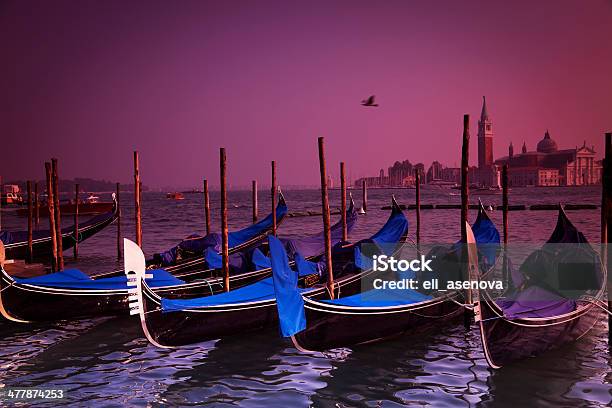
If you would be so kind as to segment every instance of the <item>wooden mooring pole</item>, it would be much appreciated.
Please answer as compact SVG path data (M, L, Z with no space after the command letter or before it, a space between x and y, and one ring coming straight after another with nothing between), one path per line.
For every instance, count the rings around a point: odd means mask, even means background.
M226 170L226 153L225 148L220 148L220 177L221 211L222 250L222 268L224 283L224 288L227 293L230 289L229 270L228 235L228 223L227 200L227 192L226 185L227 181Z
M272 235L276 236L277 230L277 224L276 203L277 191L276 168L276 162L272 160L271 165L271 179L272 177L271 184L271 189L272 211L271 209L273 225L272 226Z
M49 229L51 238L52 248L52 271L58 271L57 246L57 237L55 233L56 228L55 225L55 212L54 207L53 184L52 170L50 161L45 163L46 178L47 200L47 205L49 213Z
M416 208L416 238L417 248L420 244L421 238L421 208L420 185L420 174L418 170L415 170L415 175L416 195L415 199L416 203L415 202ZM420 254L420 248L418 248L419 252Z
M120 193L120 184L118 181L116 184L116 191L115 196L117 204L117 217L116 224L117 226L116 233L117 260L121 259L122 255L121 246L122 242L121 235L121 216Z
M32 187L32 183L28 179L27 184L27 194L28 216L28 262L32 263L33 259L33 206Z
M57 254L58 270L64 270L63 245L63 241L61 225L61 216L59 186L59 176L58 161L56 158L52 158L51 164L52 166L53 188L54 200L55 222L57 245Z
M509 206L508 193L508 166L506 163L502 168L502 205L503 227L503 254L502 277L504 284L507 285L511 282L508 275L507 251L508 237L508 210Z
M252 180L252 222L256 224L258 217L258 203L257 186L257 182L256 180Z
M142 234L141 211L141 185L139 171L139 155L138 151L134 151L133 157L134 165L134 189L135 211L135 236L137 245L142 248Z
M39 229L40 225L40 203L39 199L38 182L34 182L34 217L36 229Z
M469 197L469 182L468 178L469 166L469 115L464 115L463 126L462 148L461 171L461 241L463 246L462 253L462 262L466 269L466 279L470 281L470 271L468 263L467 234L466 224L468 219ZM465 307L464 314L464 324L467 329L470 327L472 318L472 311ZM465 303L469 305L472 303L472 291L469 289L466 290Z
M612 310L612 278L610 274L612 271L612 263L610 253L609 239L612 234L612 133L605 133L605 150L603 163L602 186L601 230L602 254L602 260L606 266L608 275L607 281L608 311ZM608 313L608 329L609 345L612 349L612 316Z
M320 169L322 206L322 214L324 230L325 252L325 258L327 269L327 286L331 300L335 298L334 289L334 284L331 241L330 224L330 214L326 167L325 161L324 142L324 137L318 137L318 145Z
M210 206L209 191L208 180L204 178L203 183L204 204L205 210L205 217L206 235L210 234L211 230L211 223L210 218L211 220L210 211Z
M362 181L362 208L364 212L367 212L367 182L365 178Z
M74 260L78 260L78 255L79 233L79 185L77 182L75 185L75 202L74 225L74 235L75 243L73 249L73 254Z
M348 239L347 216L346 211L347 206L346 185L345 163L340 161L340 168L341 190L341 209L342 231L342 241L347 241Z

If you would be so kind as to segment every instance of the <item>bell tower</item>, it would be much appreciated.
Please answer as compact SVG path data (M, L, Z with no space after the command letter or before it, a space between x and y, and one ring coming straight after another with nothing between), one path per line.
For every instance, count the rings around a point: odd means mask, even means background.
M493 137L492 122L488 113L485 97L483 95L483 103L481 117L478 123L478 168L483 169L493 165Z

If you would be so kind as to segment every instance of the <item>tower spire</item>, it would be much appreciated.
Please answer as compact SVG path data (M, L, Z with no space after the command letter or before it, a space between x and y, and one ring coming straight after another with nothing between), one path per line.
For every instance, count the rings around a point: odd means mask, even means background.
M487 97L483 96L483 104L481 114L481 121L487 121L489 120L489 116L486 103L486 98Z

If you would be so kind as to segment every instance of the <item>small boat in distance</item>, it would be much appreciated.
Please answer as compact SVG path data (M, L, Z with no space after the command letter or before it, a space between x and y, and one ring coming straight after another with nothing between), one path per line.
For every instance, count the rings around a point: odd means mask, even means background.
M185 199L183 194L179 192L170 192L172 193L167 193L166 198L168 199L179 200L183 200Z
M90 193L88 197L83 201L86 203L98 203L100 198L92 193Z
M23 198L20 194L20 189L18 185L10 184L2 186L3 188L0 195L0 198L2 205L22 205L24 202Z

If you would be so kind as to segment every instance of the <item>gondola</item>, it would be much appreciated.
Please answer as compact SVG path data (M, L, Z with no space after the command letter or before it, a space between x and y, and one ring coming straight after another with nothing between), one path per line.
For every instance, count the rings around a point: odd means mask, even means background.
M277 296L282 335L290 337L295 347L301 351L321 351L333 348L373 342L399 335L406 332L414 333L427 330L435 325L461 315L464 309L462 292L457 290L439 293L434 296L426 291L407 288L403 289L372 289L358 293L333 299L316 299L304 296L292 281L295 275L286 262L286 254L271 242L270 247L273 259L273 275ZM468 250L471 262L479 262L493 267L499 246L499 234L481 204L478 217L472 228L466 224L468 232ZM444 248L444 255L436 248L432 249L425 258L434 260L433 274L437 277L459 279L462 275L461 252L464 245L458 243L449 248ZM419 278L409 270L407 275L399 277ZM446 269L438 272L439 268Z
M548 241L539 249L531 253L516 271L510 267L511 285L501 297L494 298L489 292L479 290L479 299L474 308L477 321L479 325L483 350L488 364L496 369L519 360L535 356L568 343L573 342L586 335L595 324L601 311L599 303L604 295L606 272L599 256L591 247L583 234L571 222L560 205L556 226ZM568 292L563 288L569 284L575 290Z
M113 202L89 202L80 200L78 207L79 215L98 215L112 211L114 204ZM77 207L73 202L60 203L60 209L62 216L67 215L73 215L76 213ZM39 211L40 217L48 217L49 213L49 207L45 204L39 207ZM21 217L28 217L29 210L26 208L20 208L15 211L15 214Z
M78 240L79 243L87 239L97 233L116 220L118 215L118 208L115 196L113 195L113 205L111 211L96 216L84 222L79 223L78 234L76 238L73 226L62 229L62 246L64 250L72 248ZM3 231L0 234L0 240L4 243L7 259L26 259L28 256L28 231L13 232ZM35 259L39 259L52 256L52 244L50 230L35 230L33 233L33 254Z
M276 324L277 320L274 291L271 277L259 281L231 291L208 297L183 300L162 298L154 292L143 278L145 272L143 255L138 247L127 240L125 254L126 270L136 275L132 299L134 300L132 312L140 314L141 324L145 335L152 344L161 347L175 347L247 332ZM363 272L355 263L355 249L357 244L334 245L333 258L333 271L339 276L335 282L334 291L344 293L358 290ZM369 239L386 245L399 244L405 242L408 226L408 222L394 198L391 213L383 227ZM304 288L304 295L311 297L326 297L327 293L324 274L325 266L306 261L296 263L301 275L305 275L300 281ZM310 283L308 278L313 276L317 279Z
M162 268L173 275L181 279L190 280L194 277L206 277L214 274L215 268L209 265L204 253L213 251L220 252L221 238L220 233L211 233L204 236L193 234L183 240L177 245L164 252L156 254L151 258L147 260L147 269ZM249 226L237 231L229 232L229 253L234 254L254 247L265 241L265 237L272 231L273 225L272 212L263 219ZM283 194L279 191L279 198L276 210L277 228L284 221L288 213L288 208ZM124 270L115 270L90 275L94 279L124 276Z
M7 319L18 322L47 321L101 316L124 315L128 312L128 291L126 274L93 279L79 270L70 269L47 275L25 279L13 278L2 269L0 276L0 313ZM185 272L180 279L165 269L151 269L146 272L153 276L148 282L153 290L163 296L171 298L184 298L209 296L223 291L223 280L218 269L213 268L199 271ZM244 261L239 268L232 269L230 280L232 287L237 288L263 279L271 275L271 270L262 251L266 250L263 245L252 250L246 250L240 253L234 253L237 259ZM288 239L284 240L289 252L300 250L304 257L310 259L318 256L324 251L324 243L320 234L298 239ZM357 218L352 200L347 212L347 224L349 232L353 227ZM332 227L333 242L340 243L342 236L342 226L339 222Z

